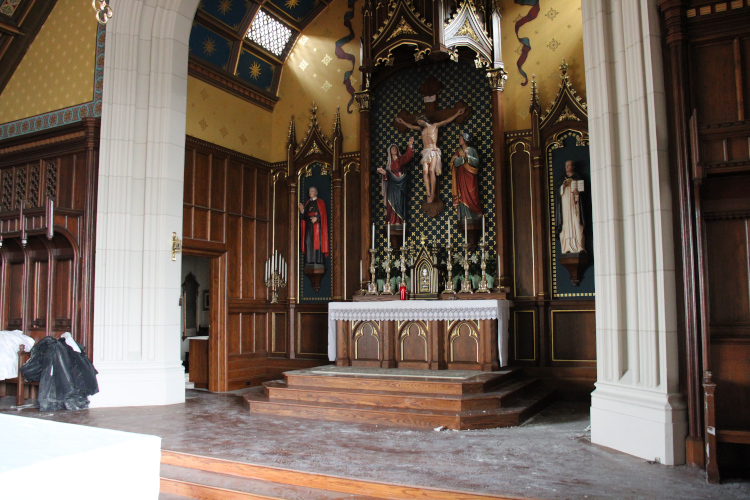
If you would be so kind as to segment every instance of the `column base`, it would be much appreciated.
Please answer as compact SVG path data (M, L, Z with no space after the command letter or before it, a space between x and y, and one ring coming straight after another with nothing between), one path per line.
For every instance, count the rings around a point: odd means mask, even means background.
M686 407L682 394L666 394L648 390L596 382L596 389L592 394L591 419L591 435L592 443L610 448L648 460L653 460L666 465L684 465L686 457L685 440L687 434L687 422Z
M185 375L184 368L181 364L147 363L129 363L97 363L95 366L99 373L97 377L100 393L90 397L90 408L132 406L152 406L182 403L185 401Z

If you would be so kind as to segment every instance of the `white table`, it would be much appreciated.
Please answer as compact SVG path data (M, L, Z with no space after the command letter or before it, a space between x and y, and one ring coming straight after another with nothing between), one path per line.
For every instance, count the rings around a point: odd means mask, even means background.
M13 499L36 498L115 499L157 499L159 495L160 479L161 437L50 421L34 418L0 414L0 483L2 487L2 498Z
M411 320L434 321L481 320L497 320L497 333L499 360L499 366L506 366L508 362L508 327L511 302L507 300L409 300L403 301L339 302L328 302L328 353L330 362L337 359L337 333L336 322L340 320L349 321L402 321Z

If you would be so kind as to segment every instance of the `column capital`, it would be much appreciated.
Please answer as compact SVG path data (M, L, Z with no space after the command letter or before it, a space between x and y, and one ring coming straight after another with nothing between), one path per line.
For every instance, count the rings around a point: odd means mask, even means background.
M504 84L507 79L508 74L502 66L497 68L491 68L487 70L486 76L489 81L490 89L494 91L504 91Z

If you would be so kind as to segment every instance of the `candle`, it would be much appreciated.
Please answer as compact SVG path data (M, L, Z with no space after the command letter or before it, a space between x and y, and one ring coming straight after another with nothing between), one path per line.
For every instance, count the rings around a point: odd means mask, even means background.
M486 216L482 215L482 241L483 245L485 241L485 217Z
M390 230L391 226L390 221L387 226L387 247L390 248L390 238L391 232Z
M448 222L448 246L450 249L451 243L451 220L449 217Z
M362 260L360 260L359 267L359 280L361 284L363 280L363 267Z
M268 279L268 262L267 260L265 267L265 281L269 280Z
M465 242L468 243L468 232L467 217L465 217Z
M371 249L374 249L375 247L375 225L373 222L372 227L371 245Z
M285 283L287 279L287 264L288 263L284 262L284 279Z
M498 253L497 258L497 270L496 274L498 278L500 275L500 257Z
M403 223L403 244L402 246L406 247L407 237L407 223L405 220Z

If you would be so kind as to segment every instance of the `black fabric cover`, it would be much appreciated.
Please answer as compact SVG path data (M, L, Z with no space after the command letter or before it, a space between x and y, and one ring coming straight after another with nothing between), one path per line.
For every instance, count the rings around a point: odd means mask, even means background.
M99 391L96 376L97 372L93 365L86 356L82 346L79 354L66 344L64 339L59 339L49 336L42 339L33 346L30 354L30 358L21 368L22 375L29 381L39 381L40 385L38 399L40 411L55 411L64 409L73 410L89 408L88 396L95 394Z

